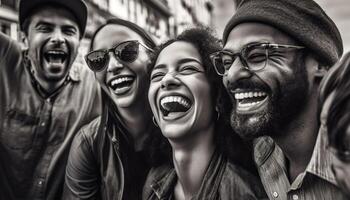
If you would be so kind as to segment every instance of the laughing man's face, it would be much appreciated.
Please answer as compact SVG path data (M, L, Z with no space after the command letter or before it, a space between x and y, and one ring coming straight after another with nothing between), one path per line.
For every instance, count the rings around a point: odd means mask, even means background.
M77 55L80 41L80 34L76 19L72 13L62 7L55 8L51 6L45 6L38 10L31 16L31 20L28 29L27 41L28 43L28 54L32 64L35 74L35 76L40 83L56 83L64 80L69 70Z
M309 82L308 73L305 68L303 59L297 55L302 55L297 51L285 51L277 49L270 52L266 66L263 70L253 72L244 68L242 61L238 58L234 61L229 69L223 78L223 82L231 98L233 107L231 115L231 125L238 134L245 138L254 138L263 135L268 135L272 136L284 133L278 133L279 127L286 125L302 110L307 100L309 93ZM235 53L239 51L244 47L249 44L265 42L289 45L297 45L290 37L284 34L273 27L257 23L246 23L236 26L230 33L227 42L224 47L225 50Z

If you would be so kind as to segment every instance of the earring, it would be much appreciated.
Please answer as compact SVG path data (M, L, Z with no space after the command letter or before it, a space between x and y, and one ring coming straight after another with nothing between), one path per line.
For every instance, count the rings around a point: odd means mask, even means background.
M153 124L157 127L159 127L156 121L154 115L152 118Z
M216 112L217 116L216 121L219 121L220 115L220 114L217 110Z

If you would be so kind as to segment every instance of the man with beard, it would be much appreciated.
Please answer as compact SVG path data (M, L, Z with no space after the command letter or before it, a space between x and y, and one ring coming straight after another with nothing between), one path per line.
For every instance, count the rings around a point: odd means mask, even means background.
M73 137L80 127L95 118L100 113L99 92L98 87L95 83L93 74L84 67L73 63L77 55L80 41L84 34L87 17L87 8L83 1L79 0L22 0L19 5L19 25L25 36L25 45L29 48L23 52L18 44L0 33L0 155L0 199L59 199L63 189L66 164L69 150Z
M335 24L313 0L244 0L239 4L236 12L227 25L223 35L224 50L211 55L218 74L222 75L224 84L230 95L232 104L231 125L238 134L247 139L254 139L254 159L265 189L270 199L306 199L310 200L329 199L346 199L337 186L331 167L331 156L325 148L327 140L324 127L320 127L317 101L318 90L321 78L330 66L337 62L343 51L341 36Z

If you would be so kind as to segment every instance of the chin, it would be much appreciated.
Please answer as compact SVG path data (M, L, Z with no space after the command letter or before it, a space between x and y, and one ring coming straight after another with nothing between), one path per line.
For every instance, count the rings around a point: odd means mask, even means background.
M232 112L231 117L230 123L233 129L240 137L244 139L249 140L263 136L268 135L270 135L273 131L271 124L271 118L269 114L267 113L248 115L238 115L234 112Z

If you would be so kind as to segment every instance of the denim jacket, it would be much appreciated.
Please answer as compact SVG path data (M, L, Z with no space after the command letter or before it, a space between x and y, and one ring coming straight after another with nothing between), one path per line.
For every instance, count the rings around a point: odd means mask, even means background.
M206 199L215 200L253 200L266 198L266 195L259 179L255 177L245 170L228 161L228 159L223 155L216 151L212 157L198 193L192 200L202 200ZM156 168L152 168L148 175L143 191L143 200L170 200L174 199L173 195L174 188L177 181L177 176L173 166L167 165L163 165Z

